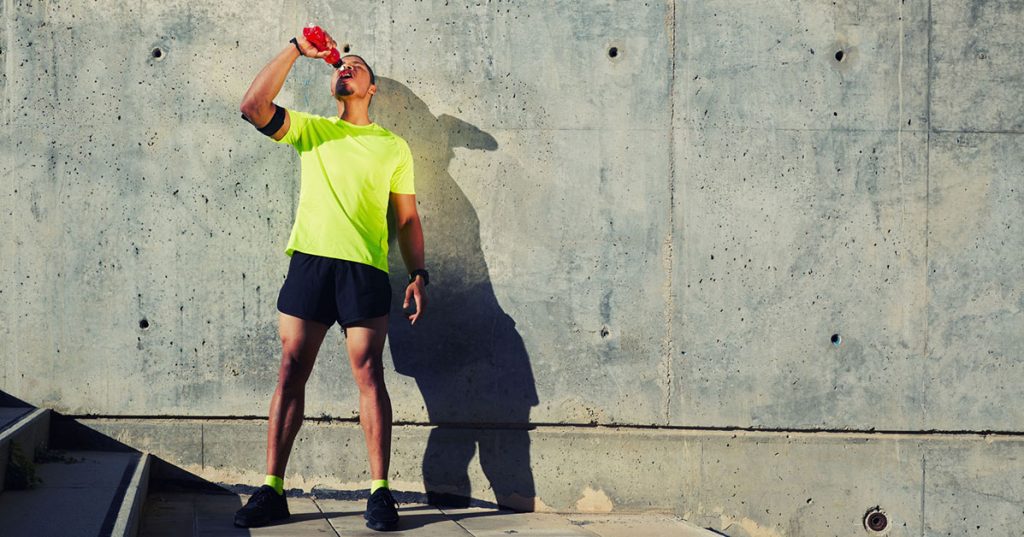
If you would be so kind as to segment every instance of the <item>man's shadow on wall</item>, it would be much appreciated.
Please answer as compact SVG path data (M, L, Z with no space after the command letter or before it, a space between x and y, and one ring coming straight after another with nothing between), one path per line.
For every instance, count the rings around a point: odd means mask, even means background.
M417 198L425 232L427 263L431 278L425 315L411 328L402 311L402 297L409 279L399 255L391 255L391 283L396 292L389 330L390 347L396 372L415 378L432 424L423 461L422 474L429 501L436 505L463 506L469 505L472 492L468 469L475 451L499 505L522 511L534 511L536 491L530 463L529 411L539 403L529 357L512 318L503 311L494 293L480 243L479 219L472 205L448 171L456 147L493 151L498 147L495 139L477 128L449 115L434 116L425 103L404 85L379 76L372 112L374 119L408 141L414 157ZM397 253L392 217L391 249Z

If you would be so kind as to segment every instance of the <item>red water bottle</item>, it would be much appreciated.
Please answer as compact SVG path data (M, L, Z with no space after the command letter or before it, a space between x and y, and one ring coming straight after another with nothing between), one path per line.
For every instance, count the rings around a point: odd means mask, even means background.
M327 38L321 27L311 24L303 29L303 34L306 40L308 41L319 51L327 50ZM325 62L338 69L342 65L340 52L335 48L331 46L329 55L324 58Z

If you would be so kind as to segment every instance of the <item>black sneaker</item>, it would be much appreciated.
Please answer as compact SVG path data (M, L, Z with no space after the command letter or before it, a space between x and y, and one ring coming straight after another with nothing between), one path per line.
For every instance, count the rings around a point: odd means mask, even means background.
M238 510L234 518L234 525L242 528L263 526L275 521L285 519L290 516L285 496L277 493L270 485L263 485L251 496L245 506Z
M382 487L377 489L369 498L367 502L367 507L364 516L368 528L379 531L391 531L397 529L399 517L397 511L397 503L393 497L390 490Z

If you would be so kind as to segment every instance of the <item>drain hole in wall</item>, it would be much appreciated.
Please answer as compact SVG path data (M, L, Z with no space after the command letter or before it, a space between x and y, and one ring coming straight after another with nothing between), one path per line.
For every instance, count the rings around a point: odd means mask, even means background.
M877 507L875 507L868 512L865 516L864 525L867 529L873 532L881 532L887 529L888 525L887 515Z
M611 58L615 58L617 57L619 52L617 47L610 47L608 51L608 56Z
M835 57L836 61L842 62L845 56L845 55L844 51L840 50L836 52Z
M142 329L147 329L150 325L149 326L149 321L144 318L139 321L139 327Z
M831 341L835 346L839 346L841 343L841 336L838 334L833 334L831 337Z
M164 53L163 52L161 48L157 47L152 50L151 54L153 58L158 59L162 58Z

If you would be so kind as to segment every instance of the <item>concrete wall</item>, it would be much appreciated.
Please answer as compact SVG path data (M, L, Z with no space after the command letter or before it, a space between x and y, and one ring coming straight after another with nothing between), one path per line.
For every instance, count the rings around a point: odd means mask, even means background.
M397 421L396 468L405 484L490 498L535 497L538 509L672 510L737 536L858 534L862 515L875 504L892 514L892 535L1017 535L1024 508L1024 462L1021 458L1024 243L1024 92L1024 6L1018 1L397 2L63 3L4 1L1 30L3 113L0 263L0 391L72 415L102 416L96 427L181 465L230 481L260 475L266 412L278 362L275 301L288 265L283 251L299 191L294 151L267 141L238 117L238 102L254 75L307 21L318 21L370 61L381 80L370 116L407 139L412 147L432 278L430 315L414 329L394 319L386 361ZM362 483L360 463L338 476L327 461L364 455L352 420L358 407L339 332L333 330L308 387L306 441L297 445L322 466L293 463L288 480L330 486ZM328 69L316 61L299 61L277 102L329 116ZM215 423L196 440L178 434ZM395 247L393 285L403 280Z

